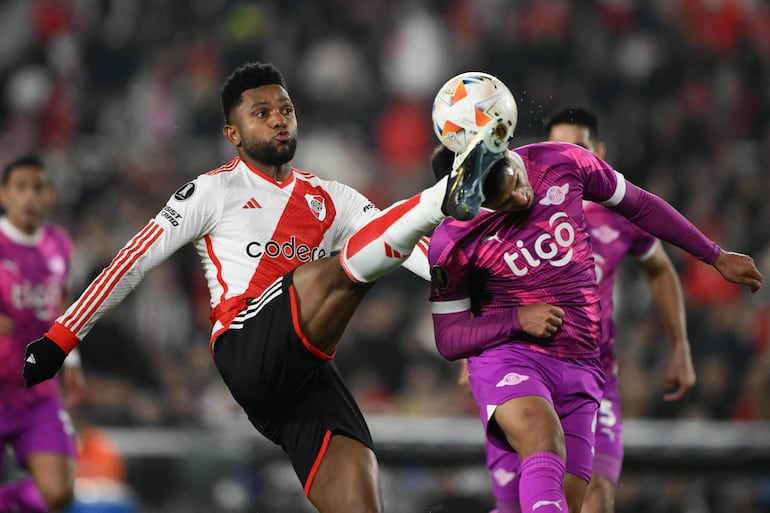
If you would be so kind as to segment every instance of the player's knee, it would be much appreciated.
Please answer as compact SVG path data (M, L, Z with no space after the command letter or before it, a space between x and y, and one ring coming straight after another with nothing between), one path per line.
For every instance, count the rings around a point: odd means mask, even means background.
M522 513L521 507L518 499L512 500L507 500L497 499L495 503L496 507L495 509L489 513Z
M321 513L383 513L382 495L379 484L379 468L374 453L362 443L346 436L333 436L329 447L311 486L308 497Z
M329 487L315 483L307 499L318 509L319 513L383 513L382 499L377 486L361 486L361 483L354 487L335 486Z
M540 423L535 426L531 425L523 426L519 424L515 425L508 424L503 430L508 442L519 454L523 458L538 452L548 452L558 455L564 462L566 459L566 449L563 431L559 425L554 426L546 422Z
M67 483L49 483L40 487L40 492L45 502L51 510L56 510L63 509L71 504L74 499L74 488Z
M614 483L602 475L594 473L588 486L582 506L581 513L614 513L615 507L615 487Z

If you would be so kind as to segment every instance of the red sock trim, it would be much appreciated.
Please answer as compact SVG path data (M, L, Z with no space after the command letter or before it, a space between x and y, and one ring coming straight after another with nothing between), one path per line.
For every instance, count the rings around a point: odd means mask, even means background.
M324 437L321 447L318 453L305 483L304 488L304 493L306 497L308 495L314 479L316 474L325 455L328 448L329 443L331 436L331 431L327 430Z

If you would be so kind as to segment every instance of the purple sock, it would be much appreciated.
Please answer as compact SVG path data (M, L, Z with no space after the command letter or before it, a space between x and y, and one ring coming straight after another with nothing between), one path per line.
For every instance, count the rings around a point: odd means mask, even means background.
M497 507L489 513L522 513L522 512L518 498L514 500L506 500L496 499L495 503Z
M563 513L569 511L563 486L563 478L566 471L564 463L557 455L549 452L539 452L531 455L521 463L520 472L520 495L521 511L525 513L535 512L540 513Z
M31 478L28 478L0 485L0 511L4 512L23 513L44 513L49 511L49 510L40 492Z

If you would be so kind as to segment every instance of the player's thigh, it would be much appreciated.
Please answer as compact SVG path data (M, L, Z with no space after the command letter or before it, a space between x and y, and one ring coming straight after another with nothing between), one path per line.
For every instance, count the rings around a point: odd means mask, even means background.
M361 442L343 435L336 435L331 438L326 454L321 462L307 497L321 513L331 512L342 513L380 513L383 509L378 464L373 451Z
M75 475L75 451L74 428L70 417L58 396L53 396L42 400L29 408L24 414L25 426L15 439L13 446L19 464L28 470L48 505L60 506L65 505L72 499Z
M373 443L365 418L358 407L352 394L344 382L333 360L308 373L306 382L294 399L268 409L249 409L251 423L264 435L282 447L289 457L306 494L313 489L319 470L329 456L330 449L340 472L348 473L347 465L361 469L360 459L354 458L347 462L334 451L339 442L331 443L338 434L357 441L354 447L362 445L371 451ZM366 455L367 451L357 451L358 457Z
M45 452L34 452L27 457L27 465L31 476L47 503L55 505L65 505L72 500L75 477L75 460L65 455Z
M51 396L39 400L18 413L15 425L15 431L11 443L17 462L21 467L30 469L35 456L40 454L61 456L65 459L74 459L76 453L74 425L59 396Z
M294 302L301 330L310 343L322 350L331 350L339 339L356 309L372 284L361 284L352 281L342 269L337 256L333 256L305 264L297 268L293 274L293 286Z
M495 421L504 434L507 441L516 451L522 460L537 452L550 452L559 455L563 460L566 456L564 441L564 434L560 421L552 404L544 397L532 395L514 398L497 407L494 414Z

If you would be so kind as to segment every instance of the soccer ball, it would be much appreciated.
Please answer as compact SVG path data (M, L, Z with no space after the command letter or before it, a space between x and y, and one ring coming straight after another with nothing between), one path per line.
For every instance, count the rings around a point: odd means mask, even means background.
M508 132L504 137L506 143L512 136L516 126L518 113L515 99L507 87L497 77L481 72L466 72L452 78L443 85L435 97L432 108L432 116L434 131L442 144L457 154L465 151L469 142L478 134L481 128L494 121L500 122L496 131L507 128Z

